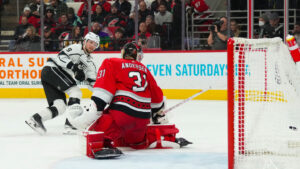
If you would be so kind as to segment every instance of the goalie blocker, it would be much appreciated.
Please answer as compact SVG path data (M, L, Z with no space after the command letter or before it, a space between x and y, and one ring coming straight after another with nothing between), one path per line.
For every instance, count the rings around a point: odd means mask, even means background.
M105 136L104 132L90 131L85 131L80 135L81 139L81 147L83 147L83 154L91 158L100 159L107 159L121 157L119 156L123 155L122 151L115 147L130 147L136 149L144 149L148 148L157 149L165 149L180 148L192 143L183 138L175 138L176 135L179 131L174 124L165 124L163 125L148 125L146 134L145 138L146 138L144 142L137 144L127 144L119 140L114 142L109 137Z

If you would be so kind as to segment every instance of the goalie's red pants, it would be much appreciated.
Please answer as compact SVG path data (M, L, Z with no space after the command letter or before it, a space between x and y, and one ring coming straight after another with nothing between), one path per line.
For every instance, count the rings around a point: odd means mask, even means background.
M109 110L104 112L102 116L88 129L91 131L99 131L104 132L105 137L111 139L113 142L114 146L119 147L131 147L137 149L143 149L148 148L149 145L157 140L159 134L159 137L164 136L164 140L169 141L175 141L175 136L179 131L174 125L170 125L158 127L148 127L149 122L150 124L150 119L143 119L131 116L119 111L115 110Z

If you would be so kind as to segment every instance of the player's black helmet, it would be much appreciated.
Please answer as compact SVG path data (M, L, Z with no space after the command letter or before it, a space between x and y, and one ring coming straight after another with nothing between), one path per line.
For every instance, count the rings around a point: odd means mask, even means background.
M129 42L130 43L126 43L123 48L121 54L122 52L122 58L125 58L127 56L133 57L136 61L137 57L137 55L138 49L135 43Z

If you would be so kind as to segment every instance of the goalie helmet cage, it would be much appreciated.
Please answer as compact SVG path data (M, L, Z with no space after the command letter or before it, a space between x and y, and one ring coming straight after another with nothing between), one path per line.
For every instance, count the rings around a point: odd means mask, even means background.
M227 51L228 57L228 163L229 169L300 169L300 124L300 100L299 95L300 75L298 72L287 47L280 38L266 39L254 39L232 38L228 40L228 47ZM297 126L297 130L291 130L296 128Z

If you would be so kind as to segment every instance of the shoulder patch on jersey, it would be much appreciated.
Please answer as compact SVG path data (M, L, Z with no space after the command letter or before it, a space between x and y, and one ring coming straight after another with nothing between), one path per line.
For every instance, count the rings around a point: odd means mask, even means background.
M82 45L80 44L73 44L69 46L63 49L65 50L63 51L67 52L68 55L81 55L82 53Z

